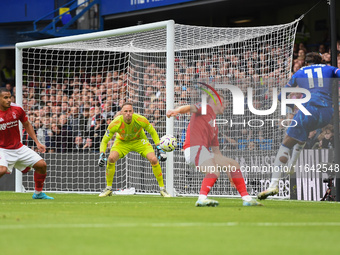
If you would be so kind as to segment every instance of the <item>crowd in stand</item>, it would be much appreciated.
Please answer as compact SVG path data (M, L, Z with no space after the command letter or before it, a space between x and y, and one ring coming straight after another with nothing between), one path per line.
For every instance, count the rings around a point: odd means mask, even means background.
M166 86L165 65L143 62L142 66L128 67L124 72L103 70L95 74L87 74L84 68L72 77L62 80L53 79L49 80L38 78L33 80L27 77L23 86L23 98L22 105L35 129L39 141L46 145L48 151L60 153L81 152L98 152L101 139L107 127L119 110L121 105L126 101L133 103L136 112L145 115L161 136L165 134L165 112L166 108L165 95ZM259 109L269 109L272 103L271 90L273 86L285 86L279 83L283 80L285 65L291 63L279 61L275 56L279 53L279 49L272 49L265 53L247 51L241 59L232 54L220 54L200 55L195 61L189 62L177 55L175 65L175 106L179 105L197 103L196 99L200 98L199 91L192 85L191 80L212 81L216 83L237 84L244 92L247 86L255 85L258 89L254 99L254 108ZM270 127L255 129L245 127L229 128L224 126L221 130L221 145L227 149L250 150L268 150L275 149L272 138L279 132L284 132L284 128L277 124L274 128ZM333 126L329 125L321 130L311 132L305 148L330 148L334 147ZM307 50L304 44L294 46L294 57L291 66L292 74L302 67ZM180 148L184 140L185 132L190 116L181 116L179 121L175 121L175 128ZM3 83L12 93L14 103L16 91L14 84L14 77L8 77L9 71L3 68L1 74ZM330 65L330 55L325 45L321 44L318 49L325 63ZM32 148L34 144L24 130L23 135L23 143ZM226 115L231 115L231 107L227 107ZM338 67L340 67L340 58L338 58ZM338 49L340 53L340 43Z

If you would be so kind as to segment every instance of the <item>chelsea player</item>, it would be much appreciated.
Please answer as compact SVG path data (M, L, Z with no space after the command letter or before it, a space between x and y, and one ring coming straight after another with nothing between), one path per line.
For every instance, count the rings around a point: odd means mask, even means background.
M331 121L334 111L332 105L332 88L333 78L340 78L340 70L335 67L321 64L322 60L321 56L317 52L307 53L305 60L306 66L303 67L296 72L285 87L299 87L309 90L311 94L311 99L303 105L312 115L305 115L300 109L293 118L296 121L297 125L293 127L289 127L281 145L277 153L274 163L274 168L277 171L273 171L270 185L268 189L258 194L258 199L265 199L269 196L274 195L278 193L278 183L282 173L277 169L280 169L287 164L288 158L292 149L292 157L288 163L288 167L294 167L299 156L307 140L309 132L310 132L328 125ZM278 98L281 102L281 93Z

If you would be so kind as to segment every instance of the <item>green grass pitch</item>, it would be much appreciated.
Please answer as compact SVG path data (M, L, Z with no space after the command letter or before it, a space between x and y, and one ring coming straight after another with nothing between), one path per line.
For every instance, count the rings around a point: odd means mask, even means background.
M100 198L96 195L72 194L51 194L56 200L31 200L32 193L0 192L0 252L4 255L77 255L132 254L130 255L151 254L161 255L166 254L250 254L309 254L338 254L340 247L340 203L266 200L263 207L243 207L240 199L218 198L220 205L214 208L196 208L194 204L197 198L191 197L163 198L159 196L121 195L104 198Z

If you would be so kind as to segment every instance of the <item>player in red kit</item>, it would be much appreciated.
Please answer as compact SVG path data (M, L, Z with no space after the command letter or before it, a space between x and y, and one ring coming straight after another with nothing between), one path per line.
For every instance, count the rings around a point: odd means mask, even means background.
M199 196L195 206L217 206L219 202L206 197L219 177L221 169L231 169L231 171L227 171L228 176L232 185L236 188L242 197L244 206L252 206L263 205L259 203L248 194L244 180L240 170L240 166L235 160L223 156L219 148L218 133L218 128L215 124L216 115L223 113L224 109L223 98L221 103L217 100L213 100L213 98L209 98L206 110L206 114L202 113L202 108L201 104L189 105L185 105L167 112L167 117L174 117L180 114L192 113L191 119L187 129L185 142L183 147L186 161L189 165L191 165L201 172L205 174L201 187ZM215 105L214 101L218 102Z
M37 153L21 143L20 139L19 120L22 124L26 131L35 142L39 152L44 153L46 149L45 146L40 143L37 138L33 128L21 106L11 103L11 94L6 88L0 88L0 178L7 173L11 173L13 167L26 174L33 167L35 170L34 175L35 187L35 191L32 198L35 199L54 199L42 192L43 187L46 176L46 170L47 166L45 161Z

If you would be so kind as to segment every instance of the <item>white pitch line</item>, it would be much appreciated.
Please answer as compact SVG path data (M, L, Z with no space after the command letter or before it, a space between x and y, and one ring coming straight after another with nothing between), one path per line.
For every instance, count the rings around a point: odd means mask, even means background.
M17 229L49 229L72 228L114 228L116 227L127 228L148 227L153 228L176 227L174 228L193 227L233 227L237 226L266 227L312 227L316 226L327 227L340 227L340 222L261 222L257 223L245 222L219 222L215 223L213 222L209 223L203 222L178 222L176 223L125 223L103 224L38 224L28 225L20 224L4 225L0 225L0 230Z

